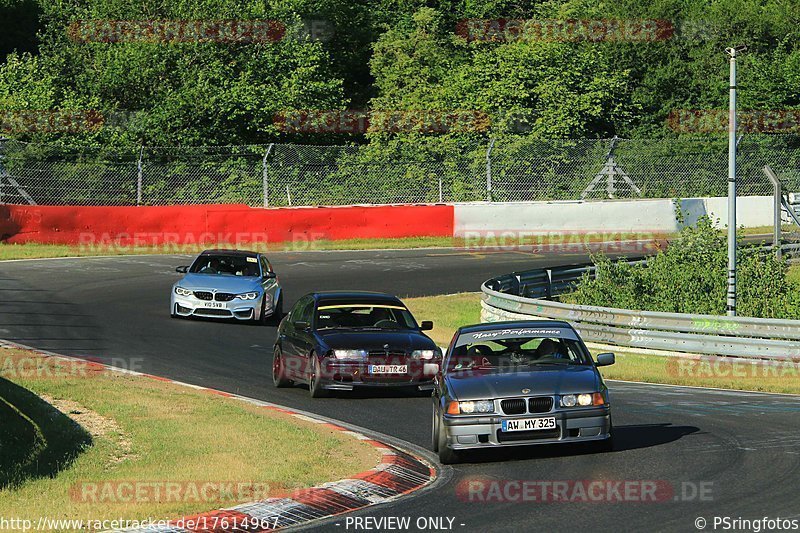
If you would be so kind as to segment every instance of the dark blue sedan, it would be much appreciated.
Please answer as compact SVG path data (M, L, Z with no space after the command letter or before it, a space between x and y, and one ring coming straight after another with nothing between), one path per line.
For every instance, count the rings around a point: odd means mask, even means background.
M286 387L296 383L307 384L312 397L318 398L333 390L348 391L363 387L404 387L417 390L432 390L434 376L438 373L441 362L441 352L432 339L422 332L433 328L432 322L418 323L400 299L388 294L364 292L320 292L306 295L299 300L280 324L273 357L273 380L276 387Z

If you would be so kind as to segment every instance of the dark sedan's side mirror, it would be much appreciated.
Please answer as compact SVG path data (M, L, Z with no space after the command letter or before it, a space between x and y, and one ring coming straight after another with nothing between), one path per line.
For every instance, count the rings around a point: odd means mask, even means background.
M304 321L297 321L293 323L293 324L296 330L302 331L306 331L310 330L310 325L308 322Z
M175 271L179 273L184 273L184 274L188 272L189 266L180 266L176 267Z
M428 331L433 329L434 325L432 321L422 321L420 325L420 330L423 331Z
M615 353L602 353L597 355L596 366L607 366L615 364Z

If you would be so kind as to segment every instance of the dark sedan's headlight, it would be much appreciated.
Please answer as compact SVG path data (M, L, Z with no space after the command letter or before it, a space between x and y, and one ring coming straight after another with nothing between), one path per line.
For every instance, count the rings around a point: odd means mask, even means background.
M185 289L179 286L175 286L175 290L174 288L176 294L182 296L191 296L193 293L193 291Z
M588 393L576 394L562 395L560 399L560 406L568 408L577 407L602 406L606 404L605 399L602 393L599 392L595 393Z
M449 403L447 410L447 414L477 414L494 413L494 402L491 400L475 400L473 401L454 401Z
M366 350L352 349L333 349L333 354L336 359L347 360L363 360L367 358L368 353Z
M258 292L252 291L254 292L250 292L239 294L235 297L238 299L245 300L254 300L258 298L259 294Z
M427 349L425 350L414 350L411 354L412 357L416 359L426 360L430 360L436 358L439 354L439 349Z

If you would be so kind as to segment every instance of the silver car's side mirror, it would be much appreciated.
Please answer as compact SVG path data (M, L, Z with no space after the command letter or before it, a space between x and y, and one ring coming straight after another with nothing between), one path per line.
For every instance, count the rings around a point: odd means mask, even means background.
M615 353L602 353L597 355L596 362L596 366L607 366L615 364Z

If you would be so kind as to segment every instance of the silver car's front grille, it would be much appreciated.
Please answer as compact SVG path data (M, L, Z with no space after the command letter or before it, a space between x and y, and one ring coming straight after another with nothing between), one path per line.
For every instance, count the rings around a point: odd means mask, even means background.
M216 293L215 296L215 300L217 301L226 302L231 301L235 298L236 294L226 293Z
M213 299L213 295L211 292L205 291L194 291L194 296L200 300L209 301Z
M504 413L509 415L513 415L529 413L533 414L550 412L553 407L554 401L552 397L535 397L533 398L514 398L501 400L501 407Z
M553 404L554 402L552 397L539 397L535 398L530 398L528 401L528 409L530 413L546 413L552 410Z
M525 399L507 399L501 401L501 406L504 413L509 415L520 414L524 414L526 411Z

